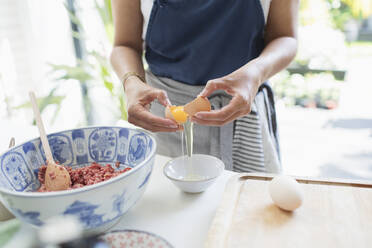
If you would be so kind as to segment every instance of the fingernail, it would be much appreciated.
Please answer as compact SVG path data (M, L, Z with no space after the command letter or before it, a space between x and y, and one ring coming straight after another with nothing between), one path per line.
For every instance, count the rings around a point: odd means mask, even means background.
M172 124L168 127L174 128L178 128L178 125L174 124Z
M202 119L202 115L201 115L198 113L197 112L194 116L197 118Z

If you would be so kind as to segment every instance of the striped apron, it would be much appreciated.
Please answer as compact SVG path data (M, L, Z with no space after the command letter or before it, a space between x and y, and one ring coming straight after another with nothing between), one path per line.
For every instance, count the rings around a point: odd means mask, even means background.
M241 172L264 172L277 173L281 171L278 137L277 133L275 112L272 92L270 87L263 85L256 96L253 104L251 113L232 122L221 127L194 125L194 153L214 155L219 158L224 162L226 169ZM146 71L146 80L149 85L166 91L171 102L175 105L183 105L193 100L202 90L205 86L192 86L164 77L158 77L149 71ZM184 155L181 147L182 141L180 132L172 133L154 133L157 140L158 148L157 153L165 156L176 157ZM226 105L232 97L222 91L216 91L209 98L213 109L219 109ZM164 116L164 106L155 101L151 106L151 112L156 115L160 116Z

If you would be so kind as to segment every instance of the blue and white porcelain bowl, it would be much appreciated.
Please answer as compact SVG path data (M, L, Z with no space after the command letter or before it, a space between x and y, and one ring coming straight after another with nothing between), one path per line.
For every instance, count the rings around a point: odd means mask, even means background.
M110 164L116 169L115 164L118 160L121 164L118 171L128 167L132 169L109 180L81 188L56 192L35 192L40 186L37 176L38 168L45 163L45 155L39 138L24 143L10 149L0 156L0 199L7 208L19 219L35 226L40 226L50 217L60 215L72 215L78 217L86 231L99 232L107 229L116 223L142 196L152 172L154 162L156 147L155 139L145 131L137 129L104 126L106 127L90 127L64 131L47 135L55 161L61 164L75 168L90 165L93 161L103 165Z

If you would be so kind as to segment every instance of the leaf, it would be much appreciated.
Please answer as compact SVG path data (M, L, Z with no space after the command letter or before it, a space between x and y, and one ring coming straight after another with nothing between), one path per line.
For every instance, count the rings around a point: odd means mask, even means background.
M67 74L57 79L60 80L65 80L74 79L80 81L82 83L83 83L92 79L94 78L89 74L87 73L78 73L76 74Z
M98 52L94 50L90 52L89 51L89 55L93 56L97 61L98 63L103 65L107 65L108 64L107 60L108 61L106 56L104 56L98 53Z
M101 73L102 77L110 76L110 74L108 68L104 66L100 66L101 68Z
M77 25L80 30L83 30L83 26L80 21L75 12L74 14L71 9L69 7L66 1L64 4L64 6L65 8L68 13L70 21L74 24Z
M107 10L110 23L113 23L113 19L112 8L112 1L110 0L103 0L105 1L105 5Z
M345 3L351 8L353 16L356 18L366 18L372 15L372 2L369 0L341 0Z
M126 106L126 103L125 96L122 94L118 96L119 101L119 105L121 114L121 118L124 120L127 120L128 118Z
M53 104L60 105L65 98L65 96L45 96L47 97L43 97L37 98L37 103L39 107L40 113L42 113L45 108L49 105ZM20 105L14 107L14 109L31 108L32 106L30 101L28 101Z
M41 100L38 102L38 106L41 113L47 106L47 105L52 104L51 101L52 97L54 97L54 94L57 89L57 87L54 87L48 94L47 96L43 98L38 98Z
M94 78L93 77L86 69L85 71L85 67L81 66L74 66L62 65L50 64L51 65L54 71L61 71L65 74L61 77L57 78L57 80L64 80L73 79L77 80L81 82L85 82Z
M95 7L97 10L101 18L101 20L105 29L107 37L111 44L113 43L114 34L113 25L113 20L112 9L111 0L104 0L102 6L99 4L97 0L95 0Z
M20 105L13 107L13 109L17 109L30 108L32 107L31 103L28 101L24 103L23 103Z
M106 88L107 89L108 89L111 94L111 95L115 95L113 94L114 84L113 83L108 81L104 81L104 85Z
M75 31L71 30L71 34L73 38L75 38L79 40L82 40L84 37L84 35L80 32Z
M105 25L105 28L108 39L110 42L110 44L113 44L114 38L114 27L113 23L112 23Z

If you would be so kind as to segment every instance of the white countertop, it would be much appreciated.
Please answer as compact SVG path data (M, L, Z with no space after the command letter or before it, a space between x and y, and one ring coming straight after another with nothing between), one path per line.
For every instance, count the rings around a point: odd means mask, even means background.
M202 247L210 225L223 193L227 181L234 173L226 170L205 192L198 194L189 194L181 192L176 186L163 175L163 165L172 158L157 155L155 161L154 169L148 185L144 194L140 201L122 217L118 224L117 224L109 230L132 229L147 231L154 233L162 237L172 244L176 248L195 248ZM36 127L30 126L19 128L8 123L2 121L0 126L11 126L18 132L3 132L0 136L0 147L2 152L7 148L11 136L16 137L16 145L38 135ZM22 228L16 237L26 239ZM18 242L19 244L24 242Z
M176 248L195 248L202 247L211 223L223 194L226 182L234 173L230 171L225 171L205 192L197 194L190 194L182 192L169 180L163 175L163 168L165 164L171 158L158 155L156 157L153 173L146 190L140 201L121 219L119 223L109 230L132 229L142 230L154 233L161 236L171 243Z

